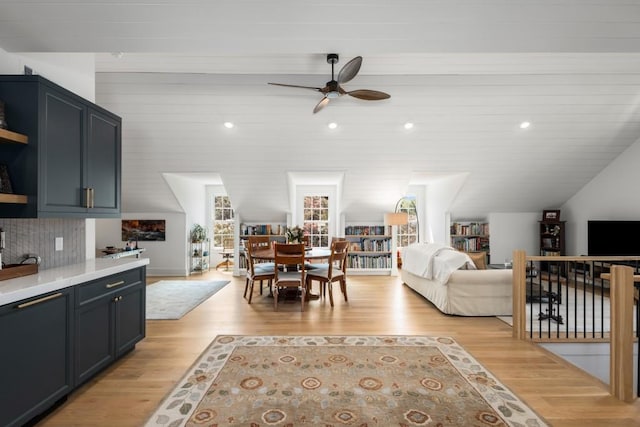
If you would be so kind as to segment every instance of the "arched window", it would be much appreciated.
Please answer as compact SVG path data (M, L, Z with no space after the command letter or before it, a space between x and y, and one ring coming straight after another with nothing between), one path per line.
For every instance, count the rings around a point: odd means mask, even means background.
M405 225L399 225L397 231L397 243L398 247L405 247L411 244L419 241L418 235L419 231L419 226L415 198L411 197L403 197L397 203L396 208L396 212L406 212L408 215L408 223Z

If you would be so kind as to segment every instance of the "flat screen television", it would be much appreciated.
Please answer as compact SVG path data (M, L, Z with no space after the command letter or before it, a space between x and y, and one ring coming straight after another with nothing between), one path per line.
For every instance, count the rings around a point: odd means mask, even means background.
M640 221L619 221L597 220L590 220L588 223L588 256L640 256Z

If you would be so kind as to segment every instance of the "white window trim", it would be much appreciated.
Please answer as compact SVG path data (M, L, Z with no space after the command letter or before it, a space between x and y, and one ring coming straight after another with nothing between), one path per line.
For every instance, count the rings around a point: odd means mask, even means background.
M205 217L211 243L213 245L214 240L213 229L213 212L215 208L214 205L216 196L229 196L223 186L216 186L207 186L207 208L205 213ZM223 248L220 246L211 246L211 248L217 250ZM236 233L234 230L234 237Z
M339 217L336 212L337 206L337 188L333 185L298 185L296 188L296 214L293 223L287 225L292 226L298 225L302 227L304 223L304 198L307 196L329 196L328 229L328 241L330 242L332 237L339 236L337 232L338 220Z

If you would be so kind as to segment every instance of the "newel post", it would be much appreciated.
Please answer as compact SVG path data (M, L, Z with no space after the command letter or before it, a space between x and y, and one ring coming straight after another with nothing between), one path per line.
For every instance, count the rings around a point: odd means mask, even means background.
M633 344L634 340L633 331L634 280L632 267L613 265L611 269L610 282L611 314L610 369L610 393L617 398L626 402L631 402L635 400L633 389Z
M526 252L523 250L516 250L513 252L512 277L512 315L513 321L512 332L512 336L517 339L525 339L526 317Z

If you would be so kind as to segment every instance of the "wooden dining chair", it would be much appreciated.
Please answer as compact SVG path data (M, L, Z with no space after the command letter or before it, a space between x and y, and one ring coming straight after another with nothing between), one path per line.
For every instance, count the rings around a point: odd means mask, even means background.
M274 263L266 262L261 262L253 256L257 251L270 249L270 242L268 236L250 236L247 242L247 251L248 265L244 293L243 297L247 299L247 290L248 292L248 303L251 304L253 292L254 284L258 280L260 284L260 293L262 296L263 290L263 281L268 281L269 287L271 289L272 282L275 278Z
M346 285L346 262L348 251L349 241L345 240L339 241L335 240L331 246L331 254L326 268L317 268L309 271L306 276L305 285L309 290L313 281L315 280L320 282L320 291L321 297L325 296L327 285L329 289L329 298L331 306L334 306L332 288L333 282L338 281L346 302L348 299Z
M278 298L281 290L294 289L301 292L301 311L304 311L306 297L305 274L305 244L275 244L275 276L273 285L274 303L274 311L278 310Z

